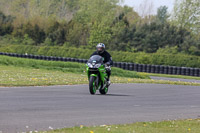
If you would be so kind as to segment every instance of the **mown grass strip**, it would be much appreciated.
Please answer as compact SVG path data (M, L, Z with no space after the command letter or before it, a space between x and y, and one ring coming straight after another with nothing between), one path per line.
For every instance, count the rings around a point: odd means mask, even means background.
M185 79L189 79L200 80L200 77L189 76L179 75L173 75L161 74L147 73L139 72L139 74L149 76L163 77L172 78L176 78Z
M18 58L14 57L0 56L0 65L13 66L23 67L30 68L38 69L53 70L65 72L68 72L80 74L86 71L86 67L85 64L71 62L49 61L38 60L30 59ZM150 79L149 76L141 74L136 73L138 72L132 71L128 71L118 68L112 68L112 75L115 76L123 77L136 78L146 79Z
M67 85L84 84L88 84L88 80L85 72L79 73L66 72L55 70L38 69L32 68L22 67L10 66L0 65L0 86L8 87L15 86L40 86L59 85ZM147 79L131 78L126 77L112 76L111 79L112 83L150 83L163 84L182 85L187 85L200 86L200 83L181 82L165 81Z
M53 130L45 132L39 132L42 133L199 133L200 131L200 119L189 119L185 120L180 120L176 121L174 120L169 121L153 122L138 122L133 124L115 125L104 125L89 127L83 126L85 125L80 125L80 127L77 127L62 129Z

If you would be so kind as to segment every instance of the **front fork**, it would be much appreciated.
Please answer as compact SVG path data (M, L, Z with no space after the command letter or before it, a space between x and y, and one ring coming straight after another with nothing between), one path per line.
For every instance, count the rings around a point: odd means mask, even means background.
M95 77L95 79L94 83L97 90L99 90L101 87L101 83L98 75L94 74L92 74L88 77L94 76L92 77Z

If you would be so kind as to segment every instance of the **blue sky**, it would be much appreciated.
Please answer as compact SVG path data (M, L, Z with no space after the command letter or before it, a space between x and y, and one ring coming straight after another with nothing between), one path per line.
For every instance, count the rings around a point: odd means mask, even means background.
M147 0L151 3L152 2L154 6L153 5L154 9L153 7L153 13L156 13L158 7L165 5L168 7L168 11L171 12L173 9L173 7L175 0ZM124 4L128 5L129 6L133 7L137 10L135 11L139 10L140 5L143 4L144 4L144 0L124 0Z

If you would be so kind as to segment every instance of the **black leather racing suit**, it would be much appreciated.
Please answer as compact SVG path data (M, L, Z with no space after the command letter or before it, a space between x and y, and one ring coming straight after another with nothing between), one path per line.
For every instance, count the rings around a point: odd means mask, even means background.
M104 63L107 64L109 62L110 65L113 65L113 63L111 55L106 51L102 52L104 53L98 53L96 50L91 56L95 55L99 55L103 57L104 59ZM110 78L111 72L111 70L107 70L108 78Z

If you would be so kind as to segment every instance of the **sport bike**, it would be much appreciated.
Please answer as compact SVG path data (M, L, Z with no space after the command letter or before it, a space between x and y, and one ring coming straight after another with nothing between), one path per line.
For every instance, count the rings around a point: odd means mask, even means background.
M107 69L110 69L110 66L108 66L103 63L104 59L104 58L98 55L95 55L91 57L88 61L86 65L88 79L89 81L89 88L90 94L94 95L95 93L96 95L96 91L99 90L100 94L104 94L103 95L107 94L109 86L108 80L108 76L106 72Z

